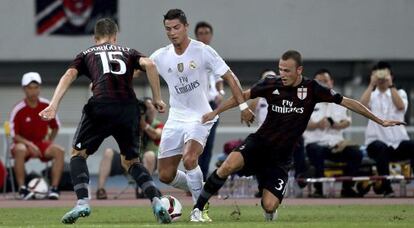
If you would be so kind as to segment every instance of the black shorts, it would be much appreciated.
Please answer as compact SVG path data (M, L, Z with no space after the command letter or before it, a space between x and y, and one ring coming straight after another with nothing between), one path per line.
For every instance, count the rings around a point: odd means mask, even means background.
M84 106L81 120L76 131L73 142L73 149L80 150L86 149L86 153L89 155L93 154L99 147L106 137L113 136L120 148L121 154L125 156L126 160L130 160L138 157L139 153L139 145L140 141L139 130L139 126L140 110L138 100L118 101L98 101L92 98L91 98L85 106Z
M232 151L240 152L244 159L244 167L236 173L242 176L247 176L256 175L260 189L266 189L271 192L282 202L285 193L288 180L288 171L291 165L289 161L281 161L277 162L272 159L272 153L277 153L279 149L271 146L266 141L255 135L251 134L246 138L245 142Z

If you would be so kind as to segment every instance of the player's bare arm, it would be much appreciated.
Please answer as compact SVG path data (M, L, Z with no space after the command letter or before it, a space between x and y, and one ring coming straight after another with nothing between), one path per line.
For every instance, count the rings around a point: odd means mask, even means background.
M355 112L360 114L384 127L386 127L398 125L406 125L406 123L404 122L393 120L383 120L374 115L368 108L363 105L358 101L345 97L343 97L343 99L340 105L341 105Z
M245 122L249 127L254 120L254 113L250 110L243 97L243 96L240 83L231 70L228 70L223 76L223 78L227 83L230 87L234 98L238 105L240 105L241 113L241 122Z
M221 104L220 106L211 112L204 114L202 118L202 123L205 123L214 119L215 116L227 110L235 107L238 106L238 102L234 96L232 96ZM246 100L246 101L250 99L250 89L247 90L242 93L243 98ZM255 117L253 114L252 121L253 122Z
M158 72L154 63L151 59L143 57L139 59L139 63L146 71L149 82L151 87L153 98L153 103L156 108L157 108L158 112L162 113L165 112L166 104L162 101L160 89L160 83L159 76Z
M59 105L61 100L73 81L77 78L78 72L77 70L73 68L69 68L61 78L52 98L52 99L48 107L47 107L39 113L39 115L42 119L47 120L51 120L55 118L57 111Z

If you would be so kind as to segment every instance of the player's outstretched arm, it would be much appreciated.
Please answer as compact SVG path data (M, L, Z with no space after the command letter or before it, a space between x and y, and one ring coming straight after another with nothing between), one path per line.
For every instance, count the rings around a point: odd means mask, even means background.
M398 125L406 125L406 123L404 122L393 120L383 120L374 115L368 108L363 105L358 101L345 97L343 97L343 99L341 103L341 105L355 112L360 114L373 121L385 127L393 126Z
M240 83L236 76L235 76L231 70L228 70L223 76L223 78L227 83L230 87L234 98L237 103L238 104L235 104L240 106L241 114L241 122L245 122L249 127L254 120L254 114L249 108L243 96L243 92L242 92Z
M239 103L238 102L234 96L233 96L228 99L220 104L220 106L211 112L204 114L202 118L202 123L205 123L214 119L216 115L218 115L223 112L227 110L235 107L238 106ZM242 95L245 101L250 99L250 89L243 92ZM254 117L253 115L252 122L254 121Z
M47 120L51 120L55 118L57 111L59 105L61 100L73 81L77 78L78 72L79 71L74 68L69 68L61 78L54 92L54 94L50 103L48 107L47 107L39 113L39 115L42 119Z
M145 57L141 57L139 60L139 64L146 70L147 75L150 85L152 91L153 99L153 103L156 108L157 108L158 112L162 113L166 111L165 110L166 106L161 97L160 86L159 74L157 70L154 62L150 59Z

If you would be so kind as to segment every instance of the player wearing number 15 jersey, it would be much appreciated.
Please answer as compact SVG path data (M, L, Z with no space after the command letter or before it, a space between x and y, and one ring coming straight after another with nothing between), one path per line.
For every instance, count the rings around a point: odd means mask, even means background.
M162 113L166 106L161 99L159 77L154 62L137 51L128 47L116 45L118 27L111 19L105 18L98 21L95 26L95 45L81 52L72 63L60 80L49 106L38 114L43 118L47 120L54 118L60 101L72 82L80 75L86 75L92 82L93 95L84 107L81 120L74 137L70 166L71 177L78 200L76 206L62 217L62 223L73 223L80 217L88 216L91 211L89 205L88 192L89 174L86 162L86 158L97 150L103 140L109 136L113 136L117 142L121 151L121 158L122 164L152 202L154 214L160 222L167 223L171 221L168 212L162 206L159 198L161 195L148 172L138 159L139 151L139 130L140 110L133 88L132 81L134 70L146 71L152 91L154 106Z

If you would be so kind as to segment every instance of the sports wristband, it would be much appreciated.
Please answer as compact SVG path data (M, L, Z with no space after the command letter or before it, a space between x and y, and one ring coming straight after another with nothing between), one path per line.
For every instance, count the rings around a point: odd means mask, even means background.
M145 130L147 130L151 127L149 126L151 125L147 124L144 129Z
M239 104L239 107L241 111L242 111L248 108L248 106L246 102L242 102L244 103Z
M220 95L224 96L225 95L225 91L224 90L220 90L219 93Z

